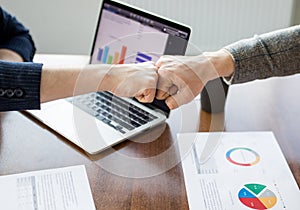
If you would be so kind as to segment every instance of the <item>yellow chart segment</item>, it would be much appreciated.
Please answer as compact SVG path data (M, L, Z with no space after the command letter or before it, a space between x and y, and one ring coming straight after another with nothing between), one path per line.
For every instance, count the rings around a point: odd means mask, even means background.
M274 196L275 197L268 197L258 198L264 205L267 209L271 208L276 204L277 200L278 199Z

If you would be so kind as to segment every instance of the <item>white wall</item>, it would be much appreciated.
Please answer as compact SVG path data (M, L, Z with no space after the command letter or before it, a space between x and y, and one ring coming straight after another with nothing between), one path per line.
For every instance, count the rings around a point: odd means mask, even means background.
M279 28L287 27L293 23L293 0L122 0L150 11L184 23L193 27L193 31L191 41L202 50L214 50L239 39L248 37ZM89 54L91 46L101 0L0 0L3 7L15 15L30 29L40 53L58 53Z
M294 0L294 13L293 24L300 24L300 0Z
M192 42L198 46L202 50L215 50L225 45L243 38L251 37L255 34L259 34L280 28L287 27L291 25L293 5L293 0L122 0L162 15L190 25L193 29L192 38Z
M38 52L43 53L62 53L85 54L89 54L94 33L94 29L97 21L99 8L101 2L98 0L0 0L0 5L5 9L14 15L29 28L37 46Z

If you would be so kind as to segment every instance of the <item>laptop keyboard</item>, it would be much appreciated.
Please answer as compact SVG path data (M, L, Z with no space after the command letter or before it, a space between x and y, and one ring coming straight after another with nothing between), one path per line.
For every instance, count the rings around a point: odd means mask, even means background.
M97 92L95 93L87 94L74 97L67 99L67 100L91 115L123 134L141 126L156 119L157 117L126 101L118 97L113 96L113 94L106 92Z

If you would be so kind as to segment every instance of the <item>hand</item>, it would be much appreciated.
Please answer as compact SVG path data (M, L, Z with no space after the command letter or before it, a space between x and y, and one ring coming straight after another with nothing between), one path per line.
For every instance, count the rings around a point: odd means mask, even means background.
M121 97L136 97L140 102L149 103L153 101L155 97L156 91L157 79L158 81L157 68L153 62L143 62L145 63L133 64L128 64L116 65L112 66L103 80L106 84L108 90L114 94Z
M0 49L0 60L5 60L15 62L22 62L24 61L22 57L17 53L11 50L7 49Z
M205 84L210 80L218 77L213 65L205 56L201 55L197 56L163 56L157 61L156 65L159 69L158 70L159 77L158 81L156 98L160 100L165 100L167 105L170 109L174 109L181 105L185 104L191 101L196 96L201 92Z

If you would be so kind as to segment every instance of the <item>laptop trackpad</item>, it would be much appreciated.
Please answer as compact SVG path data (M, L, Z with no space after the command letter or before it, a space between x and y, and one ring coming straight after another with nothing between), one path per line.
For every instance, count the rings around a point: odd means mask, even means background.
M29 111L34 112L35 116L39 118L43 122L51 128L75 144L87 151L88 153L93 154L101 151L125 139L122 135L95 118L63 99L43 104L40 111Z

